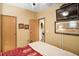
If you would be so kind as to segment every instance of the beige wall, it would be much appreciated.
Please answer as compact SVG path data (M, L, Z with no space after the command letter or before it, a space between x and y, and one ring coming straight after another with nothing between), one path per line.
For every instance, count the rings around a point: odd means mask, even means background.
M0 3L0 14L2 14L2 3Z
M40 18L45 17L45 41L50 44L55 45L56 45L56 46L61 48L61 39L63 39L64 40L63 45L63 49L69 50L70 51L79 55L79 36L63 35L61 37L61 34L55 34L54 31L55 27L54 29L54 23L56 20L56 8L57 10L60 6L61 5L63 4L57 4L47 10L42 11L37 14L37 18Z
M20 8L7 4L3 4L3 13L1 14L5 15L16 16L17 18L17 47L21 47L28 43L29 38L30 40L29 34L29 30L19 29L18 28L18 24L20 23L29 24L29 20L31 19L35 19L35 15L37 14L31 11Z
M40 18L45 17L45 41L48 43L56 45L59 47L61 47L61 43L60 45L61 42L60 39L60 35L54 33L54 22L56 19L56 14L55 16L56 10L56 8L54 7L60 8L58 7L60 6L56 5L52 7L47 10L41 11L37 14L37 18ZM61 4L60 3L60 5L61 5ZM56 38L56 36L57 36L57 37Z

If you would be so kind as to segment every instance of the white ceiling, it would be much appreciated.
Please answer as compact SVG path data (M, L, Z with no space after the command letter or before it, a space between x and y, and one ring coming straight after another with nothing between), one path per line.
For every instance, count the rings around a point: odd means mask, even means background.
M52 6L54 4L52 3L34 3L37 5L33 5L33 3L13 3L12 5L22 8L30 10L35 12L39 12L40 11L48 8Z

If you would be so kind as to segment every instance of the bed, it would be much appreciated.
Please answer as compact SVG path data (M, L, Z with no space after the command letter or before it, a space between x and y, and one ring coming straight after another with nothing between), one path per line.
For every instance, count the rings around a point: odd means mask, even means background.
M39 41L35 42L34 42L24 46L24 47L14 49L3 53L0 53L1 56L77 56L77 55L72 53L68 51L66 51L64 50L51 45L50 44Z

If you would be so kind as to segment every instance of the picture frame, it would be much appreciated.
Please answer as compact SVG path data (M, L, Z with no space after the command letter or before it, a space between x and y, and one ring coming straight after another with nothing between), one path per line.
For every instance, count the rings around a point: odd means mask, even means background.
M25 24L24 27L24 29L29 29L29 25Z
M19 29L24 29L24 24L22 23L21 22L18 26Z
M73 35L79 36L79 20L71 20L69 21L56 21L55 24L55 32L56 34L60 34Z

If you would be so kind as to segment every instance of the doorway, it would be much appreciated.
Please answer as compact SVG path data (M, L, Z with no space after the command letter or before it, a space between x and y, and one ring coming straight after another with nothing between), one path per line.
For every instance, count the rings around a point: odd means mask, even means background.
M40 18L39 21L39 41L45 42L45 18Z

